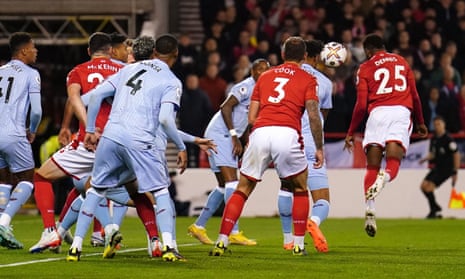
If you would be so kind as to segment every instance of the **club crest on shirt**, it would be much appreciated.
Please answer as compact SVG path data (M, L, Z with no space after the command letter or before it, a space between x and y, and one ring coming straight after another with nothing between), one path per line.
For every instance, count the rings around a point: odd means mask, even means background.
M239 90L240 94L242 95L246 94L247 90L247 88L245 87L240 87Z

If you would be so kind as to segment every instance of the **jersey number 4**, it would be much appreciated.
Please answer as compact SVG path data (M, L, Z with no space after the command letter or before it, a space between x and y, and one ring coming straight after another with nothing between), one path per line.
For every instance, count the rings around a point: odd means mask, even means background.
M14 77L9 77L7 78L8 84L6 90L5 99L4 103L8 103L9 101L11 90L13 85ZM4 96L3 88L1 86L0 89L0 98ZM0 82L2 81L3 77L0 77Z
M135 95L139 89L140 90L142 87L142 80L137 78L141 77L140 76L146 72L145 68L144 70L139 71L135 74L127 81L126 86L128 86L132 88L131 92L130 93L131 95Z
M394 77L395 81L394 88L392 86L388 86L388 82L390 81L391 76L391 72L386 68L380 68L375 71L374 76L374 81L381 81L376 94L389 94L393 92L393 89L398 92L402 92L406 90L407 86L407 80L403 72L405 71L405 66L401 65L395 65L394 72Z

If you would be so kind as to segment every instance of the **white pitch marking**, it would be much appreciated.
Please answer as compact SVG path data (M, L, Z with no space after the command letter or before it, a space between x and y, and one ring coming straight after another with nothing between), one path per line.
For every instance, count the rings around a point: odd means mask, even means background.
M11 267L26 265L40 263L46 262L61 261L66 259L66 257L58 257L56 258L48 258L44 259L27 261L0 265L0 268ZM119 254L128 253L146 250L148 248L144 247L146 248L139 248L120 250L117 253ZM90 254L82 254L81 257L85 257L98 256L103 254L101 253L92 253ZM182 247L189 246L195 246L200 244L198 243L189 243L185 244L177 245Z

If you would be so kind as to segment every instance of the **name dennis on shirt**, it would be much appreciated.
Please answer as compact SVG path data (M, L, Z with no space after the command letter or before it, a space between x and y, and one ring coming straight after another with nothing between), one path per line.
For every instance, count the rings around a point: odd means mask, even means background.
M382 65L383 64L387 62L396 62L399 60L395 57L383 57L379 59L374 62L376 66Z

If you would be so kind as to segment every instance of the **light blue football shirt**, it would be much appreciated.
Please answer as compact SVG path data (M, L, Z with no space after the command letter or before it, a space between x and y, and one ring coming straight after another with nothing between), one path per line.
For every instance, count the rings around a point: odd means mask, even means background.
M123 145L136 148L154 144L159 126L159 119L160 107L162 103L171 103L179 108L182 91L182 85L179 79L172 73L167 64L158 59L147 60L132 64L126 66L117 73L109 77L106 81L96 88L94 94L100 94L103 96L108 96L114 93L114 98L110 115L104 130L103 136ZM86 131L92 131L94 128L89 121ZM88 117L94 113L89 105Z
M251 76L233 86L228 94L228 97L232 95L236 98L239 102L233 109L232 113L233 125L239 137L243 134L248 124L248 115L250 100L255 85L255 81ZM205 134L217 133L229 136L229 129L227 128L220 110L212 117L207 127Z
M320 109L332 109L332 82L322 73L317 70L309 64L302 64L302 68L307 72L312 75L317 79L318 87L318 91L319 105ZM302 117L302 135L305 141L305 150L307 154L313 156L316 151L316 149L313 137L311 133L310 125L308 117L307 111L305 111ZM322 125L324 125L324 119L322 114L320 110L320 118L322 122Z
M39 72L35 69L23 63L22 61L15 59L0 67L0 127L1 135L8 136L26 136L26 120L31 103L31 99L34 99L34 115L39 115L37 119L31 119L31 132L35 133L40 120L41 111L40 102L41 82Z

